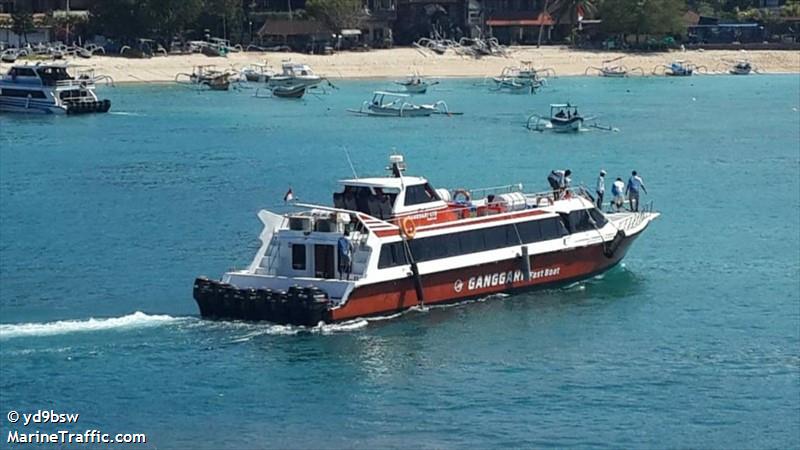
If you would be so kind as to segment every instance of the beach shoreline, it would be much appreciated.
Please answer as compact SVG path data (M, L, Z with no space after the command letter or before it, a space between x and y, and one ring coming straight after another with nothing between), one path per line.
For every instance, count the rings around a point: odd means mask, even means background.
M444 78L482 78L499 75L504 67L518 65L523 61L531 61L536 69L552 68L556 76L584 76L588 67L601 67L604 61L620 58L613 64L626 66L630 70L641 67L643 74L650 75L655 66L677 60L683 60L705 68L708 73L723 72L726 66L738 60L748 59L759 73L800 73L800 51L788 50L693 50L652 53L628 53L609 51L590 51L548 46L540 48L530 47L511 47L509 57L486 56L478 59L456 55L452 52L442 55L407 47L363 52L342 52L331 55L312 55L296 53L255 52L233 53L226 57L208 57L201 54L161 56L144 59L136 59L98 55L90 59L70 58L66 63L93 68L98 75L108 75L117 83L172 83L178 73L191 73L194 66L213 65L222 70L239 70L248 65L266 62L272 70L280 70L281 62L288 60L309 65L317 73L332 79L381 79L402 78L415 71L425 76ZM0 70L4 73L11 64L3 63ZM598 74L590 71L589 76Z

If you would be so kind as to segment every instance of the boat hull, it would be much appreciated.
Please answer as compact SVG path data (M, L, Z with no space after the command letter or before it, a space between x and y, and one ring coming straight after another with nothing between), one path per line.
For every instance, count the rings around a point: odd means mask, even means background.
M568 133L577 132L581 129L583 122L583 118L561 119L557 119L553 118L555 119L551 119L552 131L559 133Z
M314 87L322 83L322 78L315 76L300 76L296 77L274 76L267 82L267 86L273 88L279 87L284 88L293 88L299 86L303 86L306 88Z
M620 233L615 241L531 256L529 276L524 276L524 260L520 258L503 260L474 266L420 275L419 285L411 277L355 287L343 305L331 308L326 296L305 294L304 300L292 302L290 292L280 293L259 289L240 289L201 277L195 281L194 296L203 317L251 320L265 320L281 324L314 325L321 321L329 323L345 321L361 317L378 316L400 312L416 306L455 303L499 293L549 288L572 283L598 275L612 268L621 261L642 230L630 236ZM308 301L309 296L314 297L314 301Z

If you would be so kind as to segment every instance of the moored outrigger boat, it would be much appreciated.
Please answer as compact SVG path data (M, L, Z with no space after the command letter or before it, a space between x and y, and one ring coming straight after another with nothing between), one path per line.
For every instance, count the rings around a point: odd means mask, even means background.
M541 131L548 129L558 133L577 132L581 130L583 123L585 119L579 114L577 106L568 103L564 104L550 104L550 117L545 119L537 115L529 116L526 127L532 130Z
M630 69L626 66L622 64L612 64L624 58L624 55L616 58L602 61L602 67L588 67L585 71L584 75L588 75L591 71L596 71L598 75L603 77L620 78L626 77L630 74L637 71L644 77L644 71L641 67L637 67Z
M395 84L402 86L405 92L411 94L425 94L429 87L439 84L439 81L428 81L415 72L415 73L409 76L406 80L400 81L395 81Z
M103 113L109 111L111 103L108 99L99 100L95 92L95 82L99 79L111 80L109 76L96 77L92 69L78 71L76 76L69 75L67 64L38 63L34 64L21 64L13 65L7 74L0 79L0 111L13 112L55 114L70 114Z
M521 61L521 66L508 66L503 69L500 75L496 77L492 77L492 81L495 83L493 90L503 90L515 93L528 93L533 94L538 89L542 87L546 84L546 77L550 76L555 77L555 70L550 68L538 69L533 68L532 61Z
M462 113L451 112L444 101L438 101L432 104L424 104L418 105L407 101L409 95L382 91L375 91L372 100L363 102L360 109L347 109L348 112L373 116L388 117L427 117L436 114L457 115L461 115Z
M655 75L664 74L662 75L677 77L684 77L691 76L696 73L702 73L708 70L703 66L699 66L693 63L682 60L676 60L668 65L662 64L655 66L652 72Z
M220 91L226 91L230 88L232 72L219 70L213 65L200 65L193 67L192 74L184 73L180 73L175 76L175 83L194 85L200 87L204 86L211 90Z
M257 83L267 83L275 75L275 71L271 69L267 63L262 64L252 64L245 67L240 70L240 77L244 79L248 82Z
M519 184L473 191L434 189L425 178L405 175L405 164L401 155L390 156L390 176L341 180L343 192L333 194L333 206L297 204L302 210L281 215L263 209L258 215L264 225L260 238L262 244L248 268L227 272L219 282L201 276L195 280L193 294L203 317L251 320L309 326L399 312L413 307L458 302L504 292L511 292L569 284L603 273L621 262L633 242L659 214L650 207L640 212L602 213L581 188L557 192L525 193Z

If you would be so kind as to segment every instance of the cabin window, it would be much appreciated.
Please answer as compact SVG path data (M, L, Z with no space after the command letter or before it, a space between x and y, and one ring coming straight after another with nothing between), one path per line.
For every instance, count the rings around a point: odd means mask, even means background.
M16 69L15 73L11 73L12 77L15 75L17 76L34 77L36 76L35 72L31 69L22 67L23 68L16 68Z
M510 224L489 228L465 231L453 234L414 239L407 244L415 261L422 262L444 258L510 247L520 245L520 239L526 244L560 238L568 233L560 218L550 218L520 223ZM408 264L402 241L389 244L384 244L381 248L378 264L378 268L385 268Z
M303 244L291 244L292 258L292 268L295 270L306 270L306 246Z
M394 201L399 191L392 189L373 188L361 186L346 186L342 193L334 193L333 198L335 207L353 211L357 211L382 219L388 219L392 217Z
M567 225L571 233L575 233L595 230L595 227L600 228L606 223L606 219L594 208L574 211L568 214L562 214L562 217Z
M3 96L12 97L26 98L30 95L31 98L46 98L44 92L36 90L11 89L7 88L3 88L1 91Z
M607 221L607 220L603 214L596 208L591 208L593 209L588 210L590 215L594 220L596 224L597 228L601 228L606 225Z
M409 186L406 189L404 205L408 206L432 202L440 200L433 188L427 183L423 185Z

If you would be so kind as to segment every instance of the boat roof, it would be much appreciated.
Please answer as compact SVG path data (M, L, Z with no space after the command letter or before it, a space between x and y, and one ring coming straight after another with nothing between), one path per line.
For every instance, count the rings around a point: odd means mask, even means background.
M403 186L425 184L427 180L421 177L413 176L403 176L402 178L398 177L381 177L363 178L339 180L339 183L345 185L378 188L386 188L401 189Z
M576 106L568 103L564 104L550 104L551 108L561 108L574 107Z
M382 91L376 91L375 90L374 95L380 95L398 97L409 97L409 95L407 94L390 92Z

